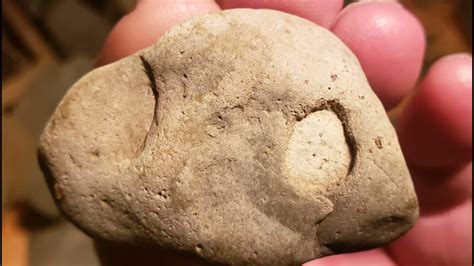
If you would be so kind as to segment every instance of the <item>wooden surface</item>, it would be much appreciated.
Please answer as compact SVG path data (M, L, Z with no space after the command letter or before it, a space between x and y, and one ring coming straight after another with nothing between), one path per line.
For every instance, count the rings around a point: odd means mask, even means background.
M401 2L414 14L415 14L423 25L427 36L427 48L425 58L425 70L437 59L447 54L462 52L472 52L472 45L469 38L464 29L465 25L465 21L469 21L469 19L465 18L468 12L464 12L462 3L467 1L455 0L402 0ZM470 16L472 21L472 8Z
M11 77L9 77L5 80L2 79L2 111L7 111L19 101L24 93L29 89L33 87L33 81L39 76L43 74L51 66L56 64L57 59L52 50L33 24L17 5L15 0L2 0L2 16L5 21L14 31L20 40L33 56L33 59L18 73ZM8 49L8 46L1 48Z
M21 211L17 209L10 210L2 210L2 266L25 266L29 265L28 258L29 236L29 232L22 226L21 217Z

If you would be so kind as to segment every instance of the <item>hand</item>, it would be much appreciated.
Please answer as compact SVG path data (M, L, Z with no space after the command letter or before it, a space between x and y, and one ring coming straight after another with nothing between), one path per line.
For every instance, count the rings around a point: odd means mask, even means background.
M401 238L383 248L350 254L336 255L308 262L306 266L334 265L469 265L472 260L472 190L472 57L466 53L444 57L434 64L419 85L416 93L410 100L401 115L397 126L400 142L412 174L421 206L421 216L414 228ZM222 0L215 2L211 0L141 0L133 11L118 23L107 40L99 58L99 64L106 64L131 54L152 44L174 25L192 16L222 9L241 7L270 8L294 14L312 21L331 30L350 47L359 59L371 85L387 110L395 106L411 92L419 76L425 47L425 37L422 27L415 17L397 3L364 3L352 4L342 10L342 0L300 0L296 1L278 0Z

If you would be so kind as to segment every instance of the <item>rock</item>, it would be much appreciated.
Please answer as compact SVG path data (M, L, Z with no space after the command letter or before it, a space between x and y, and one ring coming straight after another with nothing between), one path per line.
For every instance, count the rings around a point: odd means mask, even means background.
M416 195L394 131L380 102L369 86L356 58L339 39L326 30L303 19L276 11L237 9L200 16L175 27L154 45L118 62L92 71L76 83L61 102L45 129L40 142L40 157L49 185L62 212L83 230L98 240L166 248L194 254L209 261L228 264L295 265L330 254L360 250L382 245L400 236L412 226L418 214Z

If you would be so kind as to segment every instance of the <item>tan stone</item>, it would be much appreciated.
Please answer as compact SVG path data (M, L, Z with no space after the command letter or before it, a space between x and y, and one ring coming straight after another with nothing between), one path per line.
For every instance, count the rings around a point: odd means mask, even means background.
M413 225L418 213L417 202L412 183L394 131L381 104L369 86L356 58L340 40L328 31L301 18L275 11L237 9L200 16L175 27L154 45L116 63L94 70L76 83L61 102L41 137L40 156L51 189L62 212L87 233L100 240L164 247L191 253L211 261L232 264L292 265L330 254L364 249L381 245L401 235Z

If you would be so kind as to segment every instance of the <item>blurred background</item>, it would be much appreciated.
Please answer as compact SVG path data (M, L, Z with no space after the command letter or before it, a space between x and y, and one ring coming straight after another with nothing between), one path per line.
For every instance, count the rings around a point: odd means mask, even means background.
M44 181L36 159L37 141L46 122L69 87L84 74L93 69L95 58L108 33L119 18L133 9L137 0L2 0L2 264L19 266L34 265L98 265L98 261L94 254L94 248L91 240L61 217L54 204ZM425 58L424 69L441 56L458 52L472 52L472 0L403 0L402 3L416 15L425 27L428 45ZM403 107L403 103L389 114L395 122L397 114Z

